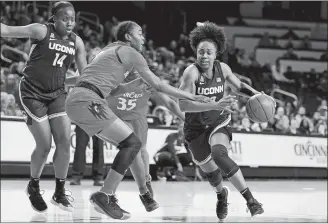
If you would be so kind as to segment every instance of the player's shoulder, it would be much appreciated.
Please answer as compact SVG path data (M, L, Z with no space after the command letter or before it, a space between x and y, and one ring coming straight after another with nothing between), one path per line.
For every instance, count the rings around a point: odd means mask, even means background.
M183 73L184 78L193 79L195 80L198 79L199 75L199 71L196 65L194 64L189 65L184 71L184 75Z
M220 65L223 72L227 72L231 71L231 70L230 66L225 63L218 61L218 62Z

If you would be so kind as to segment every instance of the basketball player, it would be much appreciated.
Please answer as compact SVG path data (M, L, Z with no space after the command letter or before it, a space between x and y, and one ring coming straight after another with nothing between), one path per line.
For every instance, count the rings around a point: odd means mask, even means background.
M119 86L111 92L107 100L109 107L114 113L128 125L139 138L141 140L142 146L140 151L131 165L130 169L138 185L140 193L140 198L147 211L155 210L158 206L158 204L154 202L146 202L152 200L146 198L149 196L153 197L153 191L151 185L151 177L149 173L149 155L146 149L148 130L147 115L148 101L152 95L157 96L170 111L182 120L184 121L184 113L181 112L177 103L165 94L153 90L140 76L135 70L129 74ZM151 71L156 72L150 67Z
M119 151L113 162L111 170L109 171L103 187L97 192L91 195L90 200L95 206L96 210L109 216L115 219L126 219L130 217L129 213L120 208L114 195L115 192L126 171L130 166L141 148L142 144L138 137L133 132L130 127L117 117L109 107L106 99L112 90L122 83L125 78L132 70L136 70L144 80L152 86L157 91L165 93L177 98L182 98L204 102L209 102L208 98L201 95L194 95L190 93L182 91L161 82L159 78L150 71L146 62L140 52L144 43L144 39L141 27L134 22L130 21L120 22L117 28L117 42L108 45L99 53L83 71L76 84L74 89L70 92L66 101L66 109L68 116L90 136L96 135L105 141L116 145ZM131 102L126 105L132 106Z
M197 102L184 100L180 99L179 104L182 111L186 112L184 131L185 137L188 147L191 151L195 162L205 173L211 185L215 188L217 195L216 215L221 220L226 218L228 211L228 189L222 186L222 176L219 169L221 169L230 181L245 199L252 216L263 213L262 205L255 199L246 184L240 169L236 163L229 157L227 149L230 145L232 138L231 129L228 125L231 119L230 111L229 107L237 102L233 96L223 97L224 93L224 85L226 82L239 94L248 97L260 93L239 80L232 72L229 66L216 60L216 56L225 50L226 38L222 29L215 24L210 22L205 22L191 31L190 36L190 44L197 56L196 62L185 69L182 79L180 89L196 95L203 95L209 97L213 103L202 104Z
M53 23L41 24L36 23L25 26L8 26L1 23L1 37L31 38L32 46L30 52L30 57L26 64L23 72L24 76L19 85L20 106L25 114L26 123L36 142L36 147L31 156L31 162L30 166L31 174L31 178L26 190L28 196L32 206L37 212L43 212L47 210L47 206L40 193L39 180L51 148L52 136L56 145L56 149L53 159L56 181L56 189L51 201L55 205L66 211L73 211L73 207L66 197L64 187L70 160L70 135L71 123L65 112L65 103L66 95L64 84L67 70L75 58L80 73L86 65L86 55L83 41L72 31L75 25L75 13L73 5L68 2L57 2L52 6L53 19Z

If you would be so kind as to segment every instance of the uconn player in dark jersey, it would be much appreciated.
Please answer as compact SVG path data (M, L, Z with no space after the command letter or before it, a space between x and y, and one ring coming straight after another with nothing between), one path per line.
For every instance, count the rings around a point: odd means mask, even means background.
M186 112L184 131L186 141L195 161L206 174L210 183L216 189L218 201L216 208L216 212L219 219L225 219L228 213L227 202L228 192L228 188L222 186L222 176L219 170L220 168L239 192L242 194L246 201L252 216L263 213L262 205L255 200L247 186L240 170L236 163L228 156L227 148L229 148L232 137L231 130L228 125L230 121L230 106L236 102L233 96L223 97L224 93L224 86L226 82L240 95L248 97L260 93L249 86L241 82L232 72L229 66L216 60L215 59L218 53L222 53L225 47L226 41L225 35L222 29L213 23L205 22L196 27L190 34L190 38L191 46L197 55L197 62L187 67L184 72L180 89L198 95L204 95L210 97L213 102L207 104L183 100L180 99L179 103L182 111Z
M65 112L65 104L66 94L64 86L66 73L71 63L75 58L80 74L86 65L86 56L83 42L80 37L76 36L72 31L75 25L75 12L72 4L68 2L57 2L52 6L53 22L45 25L39 24L32 24L25 26L7 26L1 23L1 36L4 37L30 38L32 43L29 61L27 61L24 71L24 76L21 81L19 88L20 102L22 109L26 115L26 121L29 129L34 137L36 143L36 147L31 156L31 162L30 166L31 174L31 179L26 190L33 208L37 211L42 212L47 210L47 205L40 194L39 179L51 148L52 135L56 146L56 150L53 159L56 181L56 189L51 201L54 204L67 211L73 211L73 208L66 196L64 186L70 159L70 121Z

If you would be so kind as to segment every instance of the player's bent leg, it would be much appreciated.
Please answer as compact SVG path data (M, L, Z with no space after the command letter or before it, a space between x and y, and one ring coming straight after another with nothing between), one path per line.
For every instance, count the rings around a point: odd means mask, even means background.
M54 140L56 147L55 152L53 156L53 164L55 172L56 184L55 192L51 199L51 203L66 211L73 212L73 206L69 200L69 196L65 194L65 185L70 159L70 143L71 125L71 121L64 112L57 115L49 115L49 120Z
M29 121L28 127L34 138L36 143L36 147L32 153L31 158L30 168L31 174L31 178L27 187L26 192L29 197L32 207L35 211L42 212L47 211L47 205L43 199L40 192L39 181L41 175L49 153L51 148L51 132L49 123L47 119L43 121L39 122L31 118Z
M227 148L231 147L229 136L223 132L218 132L211 135L210 140L209 138L212 152L212 157L214 161L226 175L229 180L239 192L240 192L247 202L248 207L251 212L252 216L263 213L262 204L258 203L256 199L253 198L252 194L247 186L244 178L238 165L228 156L228 152Z
M151 212L159 207L159 204L153 199L152 195L148 189L147 185L146 184L146 178L143 160L142 161L141 155L141 151L140 151L134 160L130 167L131 172L134 178L138 185L140 194L139 196L141 201L143 204L147 212Z
M104 185L99 191L91 195L90 200L95 206L96 210L109 216L115 219L120 219L122 220L130 218L130 213L125 211L117 204L117 200L114 194L119 184L123 178L126 171L130 166L139 152L141 148L141 143L137 136L133 133L131 129L121 120L117 118L112 124L105 129L96 135L105 141L110 142L116 144L119 151L114 160L111 168L105 180Z
M199 165L199 166L203 171L212 187L214 188L217 194L216 214L219 219L222 220L226 218L228 214L228 199L229 191L228 187L223 187L222 182L223 184L223 179L220 170L214 161L212 159L206 163Z

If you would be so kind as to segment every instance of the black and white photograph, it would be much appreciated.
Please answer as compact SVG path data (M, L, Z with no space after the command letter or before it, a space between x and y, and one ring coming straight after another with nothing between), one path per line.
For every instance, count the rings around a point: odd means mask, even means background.
M1 222L268 222L327 222L327 167L328 31L328 1L1 1L1 25L0 29L1 51Z

